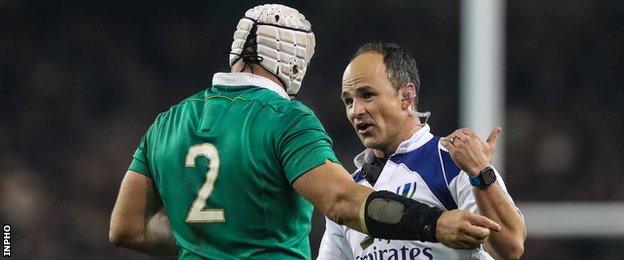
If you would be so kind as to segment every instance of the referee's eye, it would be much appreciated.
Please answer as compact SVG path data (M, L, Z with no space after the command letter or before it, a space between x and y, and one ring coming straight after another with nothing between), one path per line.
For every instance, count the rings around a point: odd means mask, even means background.
M345 106L349 106L352 105L353 101L353 99L351 98L345 98L344 97L343 102L345 105Z

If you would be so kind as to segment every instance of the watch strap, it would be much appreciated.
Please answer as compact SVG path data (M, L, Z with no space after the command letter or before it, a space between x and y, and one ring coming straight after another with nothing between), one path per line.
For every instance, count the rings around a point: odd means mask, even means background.
M481 170L477 176L470 176L469 178L471 185L477 187L481 188L485 188L487 187L496 181L496 175L493 168L489 166ZM484 175L488 175L488 178L484 178Z
M482 175L479 175L475 176L470 176L469 179L472 186L480 187L483 183L481 176Z

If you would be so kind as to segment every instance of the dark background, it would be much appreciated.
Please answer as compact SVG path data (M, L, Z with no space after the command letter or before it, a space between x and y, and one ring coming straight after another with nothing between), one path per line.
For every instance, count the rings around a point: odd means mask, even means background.
M13 253L18 259L103 258L142 258L139 254L111 246L107 239L109 216L121 181L138 141L157 114L183 99L209 86L213 73L228 70L227 58L235 25L246 9L263 2L205 1L141 1L50 1L0 0L0 188L0 221L13 226ZM506 125L502 126L506 142L505 177L510 192L516 201L624 201L621 152L623 140L624 90L621 85L624 78L624 0L528 1L508 1L506 8ZM338 157L348 169L353 169L352 157L363 149L345 118L339 96L342 72L355 48L367 41L388 41L400 44L415 56L421 68L422 88L420 109L434 112L429 122L435 135L446 135L458 127L459 1L345 1L281 2L298 9L312 22L317 41L317 48L299 98L315 111L334 140ZM525 245L525 259L615 259L624 256L623 238L556 239L529 237ZM316 215L311 239L315 252L324 226L322 217Z

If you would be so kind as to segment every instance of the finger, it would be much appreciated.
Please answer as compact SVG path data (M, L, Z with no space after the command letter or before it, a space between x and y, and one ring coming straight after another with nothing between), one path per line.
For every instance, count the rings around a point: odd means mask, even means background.
M444 138L440 138L440 144L450 152L455 148L451 142L450 141L451 139Z
M462 128L457 131L459 131L463 133L468 136L469 136L474 133L473 132L471 129L467 128Z
M469 244L465 242L457 242L453 244L449 247L456 249L474 249L478 246L472 246Z
M480 215L472 214L468 216L468 218L469 222L474 225L480 226L486 228L497 231L499 231L502 229L500 225L486 217Z
M467 225L464 229L463 231L468 235L478 240L482 241L486 239L490 234L490 230L487 228L477 226L473 225Z
M458 240L454 241L442 242L441 243L448 247L455 249L473 249L477 247L471 245L468 243L463 241L463 237L460 241L458 237Z
M462 129L461 129L454 131L454 136L458 137L459 139L463 141L468 140L468 135L463 132Z
M473 249L479 247L480 244L483 243L483 240L476 239L470 236L466 235L464 235L459 243L461 244L463 248L468 249Z
M493 129L486 140L486 143L492 147L493 149L495 146L495 144L497 139L499 135L502 130L500 127L497 127Z
M469 245L460 241L451 241L447 242L440 242L444 245L451 248L456 249L471 249Z

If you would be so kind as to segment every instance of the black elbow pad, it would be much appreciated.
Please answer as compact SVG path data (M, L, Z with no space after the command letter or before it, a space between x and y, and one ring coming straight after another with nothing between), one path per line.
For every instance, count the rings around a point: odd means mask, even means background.
M419 240L425 242L438 242L436 238L436 224L443 211L438 208L429 206L411 199L403 197L388 191L375 191L369 195L366 201L364 214L365 222L369 235L376 238L406 240Z

